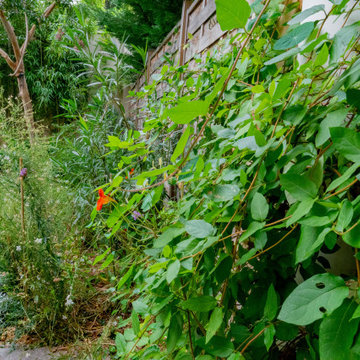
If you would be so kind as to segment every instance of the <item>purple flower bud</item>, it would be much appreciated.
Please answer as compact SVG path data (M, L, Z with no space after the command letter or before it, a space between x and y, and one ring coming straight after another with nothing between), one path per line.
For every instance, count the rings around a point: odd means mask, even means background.
M143 215L137 211L134 211L132 214L132 216L135 221L140 217Z
M25 178L27 175L27 168L22 168L20 172L20 177L21 177Z

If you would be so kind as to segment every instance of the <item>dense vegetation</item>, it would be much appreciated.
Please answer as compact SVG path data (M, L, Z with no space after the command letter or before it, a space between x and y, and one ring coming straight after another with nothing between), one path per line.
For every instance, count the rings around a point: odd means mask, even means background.
M121 41L126 41L133 56L129 58L129 62L139 69L143 66L139 52L135 49L155 49L162 42L164 38L176 24L180 20L183 0L110 0L105 10L97 10L98 17L100 22L107 30Z
M281 1L255 1L251 7L246 0L216 0L218 22L223 30L240 29L235 36L227 38L204 59L198 54L194 60L200 68L166 64L143 90L129 95L145 101L143 129L135 128L135 119L127 118L120 102L119 89L131 79L132 70L126 59L126 49L112 44L108 32L97 36L97 47L91 45L98 26L84 15L84 8L76 10L76 26L67 25L59 49L77 55L74 64L85 69L80 78L91 87L88 102L75 97L62 100L63 115L71 123L61 127L59 134L45 137L39 128L36 144L29 146L19 108L9 99L1 105L0 190L6 197L0 212L0 286L14 301L6 306L8 315L0 308L0 326L15 324L31 333L36 332L46 342L57 343L91 334L102 335L92 350L92 357L102 359L109 353L116 359L174 359L178 360L245 359L309 359L344 360L360 358L359 331L360 314L359 217L360 213L359 180L360 153L359 116L360 96L359 23L348 24L351 14L359 8L358 2L333 0L330 12L320 4L289 18L287 32L282 36L279 23L294 6L286 7ZM326 33L326 22L340 18L341 28L334 36ZM20 184L25 190L24 208L25 230L21 218ZM27 168L19 183L19 157ZM167 86L161 99L156 95L159 84ZM310 21L313 14L323 14L323 20Z
M26 28L24 15L26 14L29 25L37 24L36 36L30 43L24 58L28 84L35 111L35 117L39 120L46 120L51 123L53 117L61 113L60 104L62 99L72 98L76 93L81 99L79 79L77 75L82 68L79 63L73 60L74 54L59 47L59 41L63 26L70 23L76 28L76 18L70 1L64 0L60 2L51 16L45 20L41 19L41 15L48 4L41 1L26 1L22 0L12 1L2 1L2 6L13 26L20 42L25 40ZM1 61L0 68L0 80L6 96L17 96L17 90L16 78L9 76L11 72L5 61ZM0 47L9 51L10 45L4 29L0 26Z

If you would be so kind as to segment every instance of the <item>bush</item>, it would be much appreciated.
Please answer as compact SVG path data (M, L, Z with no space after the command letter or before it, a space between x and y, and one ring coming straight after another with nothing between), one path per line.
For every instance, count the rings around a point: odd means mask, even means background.
M331 13L345 20L344 28L332 37L321 31L325 20L301 23L311 11L323 11L318 6L292 19L288 32L280 38L278 20L288 9L278 2L266 2L265 9L259 0L250 8L246 1L231 1L234 12L247 16L236 18L228 11L230 0L217 0L218 19L224 29L246 28L224 43L230 52L214 51L205 58L195 58L201 69L194 73L186 67L164 66L158 76L135 96L145 102L146 117L143 128L131 137L109 138L108 148L119 154L118 175L106 189L106 193L118 199L107 219L108 235L122 234L124 241L134 243L133 261L125 266L121 276L114 284L115 299L121 298L123 314L118 333L114 334L116 357L124 359L289 359L347 359L359 357L359 213L359 174L360 146L358 26L345 24L350 17L345 2L333 6ZM350 269L337 271L329 263L327 253L335 254L339 246L350 250L345 261L353 265ZM122 261L124 254L104 252L104 266ZM175 185L177 201L166 201L164 186ZM167 90L161 98L156 95L159 84ZM174 149L172 141L180 129L182 134ZM132 177L126 171L133 168Z

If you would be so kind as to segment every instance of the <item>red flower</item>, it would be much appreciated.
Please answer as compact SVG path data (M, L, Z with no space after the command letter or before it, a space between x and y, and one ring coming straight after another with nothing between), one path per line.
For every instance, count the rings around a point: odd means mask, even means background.
M102 209L103 205L108 204L110 202L117 202L109 196L105 195L103 189L99 189L99 198L97 202L97 211L100 211Z

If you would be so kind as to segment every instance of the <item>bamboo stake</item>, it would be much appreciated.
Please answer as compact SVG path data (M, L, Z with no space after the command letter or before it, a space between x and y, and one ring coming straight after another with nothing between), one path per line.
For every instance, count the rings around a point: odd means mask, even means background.
M23 236L25 236L25 228L24 203L24 180L23 176L20 175L20 181L21 199L21 224ZM22 171L23 167L23 160L21 157L19 160L20 173Z

